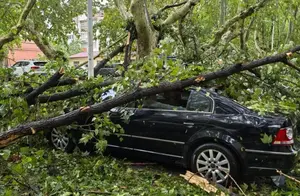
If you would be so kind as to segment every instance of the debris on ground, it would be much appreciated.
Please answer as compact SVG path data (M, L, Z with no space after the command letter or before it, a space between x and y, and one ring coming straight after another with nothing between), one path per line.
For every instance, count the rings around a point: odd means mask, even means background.
M209 183L209 181L204 178L201 177L196 174L189 171L188 172L187 170L185 175L181 174L179 175L188 181L189 183L194 184L198 186L202 189L208 193L215 193L213 194L223 196L227 195L225 193L221 191L213 185Z

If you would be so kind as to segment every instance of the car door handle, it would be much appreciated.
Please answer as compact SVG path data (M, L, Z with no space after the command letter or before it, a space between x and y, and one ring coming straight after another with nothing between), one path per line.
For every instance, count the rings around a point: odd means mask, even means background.
M190 126L194 126L194 123L186 122L185 122L182 124Z

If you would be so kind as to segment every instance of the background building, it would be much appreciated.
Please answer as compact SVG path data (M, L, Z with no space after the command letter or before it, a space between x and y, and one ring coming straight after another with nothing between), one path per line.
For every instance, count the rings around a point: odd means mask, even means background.
M5 60L4 65L7 66L11 66L18 61L23 60L35 60L39 58L40 56L44 56L42 52L37 46L34 42L28 41L23 41L20 47L17 47L10 50Z
M88 47L88 17L85 15L81 15L75 18L74 17L75 24L76 22L76 27L78 31L79 37L77 37L74 33L69 35L68 36L68 43L72 43L71 42L76 40L80 40L83 49ZM102 11L98 11L100 12L96 14L93 19L93 24L100 22L104 17L104 12ZM95 51L99 51L100 43L100 41L98 40L94 40L93 43L93 50ZM97 35L100 32L96 32Z
M88 53L85 48L85 50L84 51L70 56L69 59L69 65L72 66L77 66L85 62L87 62L88 58ZM96 65L100 60L101 62L101 57L97 57L99 58L94 59L94 66L96 66ZM98 51L94 51L94 57L98 55L99 53Z

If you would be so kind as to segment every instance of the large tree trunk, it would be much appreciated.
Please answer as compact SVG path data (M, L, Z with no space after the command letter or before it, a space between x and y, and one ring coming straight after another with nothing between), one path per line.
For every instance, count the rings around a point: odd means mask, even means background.
M151 20L147 9L147 5L145 1L146 0L132 0L130 8L131 12L132 13L135 26L137 33L137 37L138 57L142 58L149 55L156 46L157 40L157 33L154 28L151 22Z

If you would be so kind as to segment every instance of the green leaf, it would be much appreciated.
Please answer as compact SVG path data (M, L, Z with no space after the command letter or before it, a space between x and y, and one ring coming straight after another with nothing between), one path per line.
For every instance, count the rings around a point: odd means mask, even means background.
M2 153L0 153L0 154L3 158L4 160L8 160L9 156L10 158L11 151L6 149L5 150L4 149Z
M30 148L28 147L21 147L20 150L21 154L25 155L29 154L30 150Z
M24 173L24 168L22 167L22 163L19 163L12 166L12 171L17 174L21 174L20 175Z
M262 138L261 139L262 143L267 144L268 144L272 143L273 139L272 135L268 135L265 133L264 133Z

